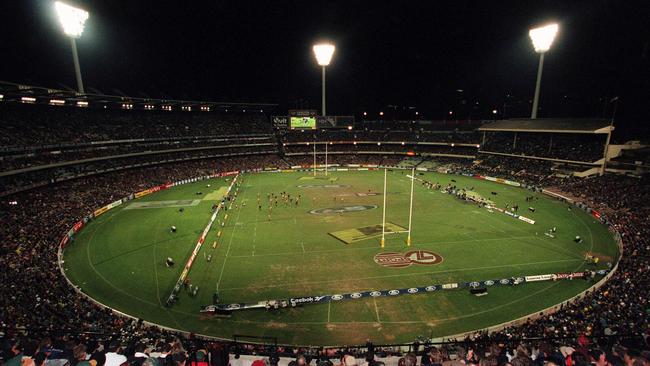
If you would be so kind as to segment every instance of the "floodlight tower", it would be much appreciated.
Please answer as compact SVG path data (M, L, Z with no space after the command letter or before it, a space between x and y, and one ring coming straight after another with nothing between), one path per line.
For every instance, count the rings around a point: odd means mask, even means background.
M76 39L80 37L83 32L85 23L89 16L88 12L82 9L74 7L59 1L55 1L54 7L64 32L70 39L73 57L78 91L80 94L84 94L84 91L79 62L76 44Z
M545 53L549 50L554 40L559 28L555 23L529 30L529 35L532 41L535 51L540 54L536 85L532 110L531 115L531 119L536 119L537 115L541 82L542 73Z
M318 65L322 66L322 115L326 117L326 84L325 80L326 70L326 66L328 66L332 58L333 54L335 50L335 46L331 44L318 44L313 46L313 51L317 60Z

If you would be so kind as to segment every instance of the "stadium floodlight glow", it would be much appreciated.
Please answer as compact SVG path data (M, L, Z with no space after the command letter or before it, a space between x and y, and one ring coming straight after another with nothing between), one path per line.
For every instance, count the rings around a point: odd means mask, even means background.
M556 23L532 29L529 31L529 35L533 43L536 52L543 53L549 50L556 36L559 29L558 23L557 25Z
M322 115L325 116L326 114L326 81L325 83L326 68L330 63L335 50L335 46L331 44L324 43L322 44L317 44L313 46L313 51L317 61L318 65L322 66Z
M88 12L82 9L74 7L59 1L55 2L55 9L64 32L68 37L79 38L83 32L85 23L89 16Z
M83 32L85 23L89 16L88 12L82 9L74 7L59 1L55 1L54 7L64 32L70 39L74 62L77 85L79 93L84 94L84 91L75 39L80 37Z
M331 61L333 55L335 50L335 46L331 44L319 44L313 46L313 51L317 60L317 61L320 66L328 66Z
M533 103L533 107L531 113L531 119L536 119L539 103L539 96L541 84L541 80L545 53L549 50L558 32L559 28L558 24L553 23L548 25L532 29L529 31L529 35L532 41L535 51L540 54L538 70L537 74L536 85Z

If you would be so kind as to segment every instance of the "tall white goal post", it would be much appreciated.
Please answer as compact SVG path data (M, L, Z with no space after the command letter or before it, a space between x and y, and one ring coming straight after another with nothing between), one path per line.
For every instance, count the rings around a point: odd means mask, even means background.
M313 175L316 176L317 166L317 159L316 154L317 156L316 148L318 143L315 140L313 143L313 165L312 167L313 171ZM324 144L325 144L325 164L324 166L325 176L329 175L328 174L328 148L329 142L326 141Z
M407 234L408 232L407 240L406 242L407 246L411 246L412 242L411 236L412 228L413 199L414 193L415 167L413 167L411 173L410 201L409 208L409 220ZM382 234L380 244L381 248L385 248L386 222L386 209L387 187L387 170L388 169L384 168L384 176L383 199L382 230ZM398 232L392 232L395 233L402 233L403 231Z

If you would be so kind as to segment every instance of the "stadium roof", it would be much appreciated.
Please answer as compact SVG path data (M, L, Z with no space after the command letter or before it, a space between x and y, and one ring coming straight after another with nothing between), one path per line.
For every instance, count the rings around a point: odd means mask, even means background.
M615 127L610 126L610 121L602 119L570 119L558 118L556 119L516 119L500 120L485 124L478 129L480 131L520 132L557 133L571 133L594 134L606 134Z
M254 110L274 109L278 105L273 103L260 103L240 102L206 101L168 99L162 99L139 97L132 97L123 95L89 94L80 94L73 90L64 90L0 81L0 101L21 102L38 104L79 105L94 107L123 108L123 104L130 105L130 109L147 109L166 110L162 107L172 110L193 110L197 111L206 109L215 111L231 109L233 111L249 109Z

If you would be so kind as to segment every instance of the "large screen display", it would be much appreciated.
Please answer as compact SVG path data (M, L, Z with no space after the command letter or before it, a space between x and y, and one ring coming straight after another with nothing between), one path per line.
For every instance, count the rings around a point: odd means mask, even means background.
M316 127L316 117L314 116L306 116L296 117L292 116L291 118L290 116L290 127L293 129L315 129Z

